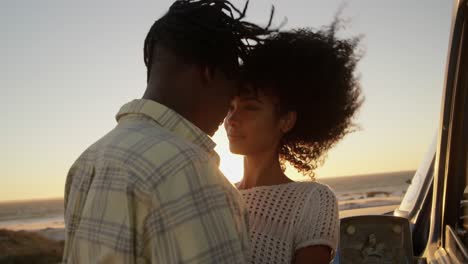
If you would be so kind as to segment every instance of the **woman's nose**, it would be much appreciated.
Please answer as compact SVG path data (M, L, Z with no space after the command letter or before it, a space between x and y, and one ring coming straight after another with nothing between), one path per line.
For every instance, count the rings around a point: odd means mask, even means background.
M225 124L230 126L234 126L238 125L238 114L236 110L237 109L231 109L228 113L225 119Z

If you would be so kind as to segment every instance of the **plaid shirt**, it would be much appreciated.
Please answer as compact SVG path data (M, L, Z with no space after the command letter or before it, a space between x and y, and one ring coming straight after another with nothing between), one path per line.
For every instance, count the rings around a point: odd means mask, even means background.
M214 151L214 142L198 128L170 109L153 101L141 99L125 104L117 115L118 126L86 150L72 166L67 177L65 193L65 212L66 238L63 263L246 263L249 252L249 234L247 229L248 217L246 209L239 194L218 169L219 158Z

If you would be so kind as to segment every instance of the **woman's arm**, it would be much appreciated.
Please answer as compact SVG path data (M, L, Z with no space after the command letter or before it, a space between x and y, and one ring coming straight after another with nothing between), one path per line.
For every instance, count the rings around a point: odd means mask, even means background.
M293 263L296 264L329 264L331 261L331 251L330 247L326 246L318 245L314 245L316 246L310 246L299 249L295 252L295 255Z

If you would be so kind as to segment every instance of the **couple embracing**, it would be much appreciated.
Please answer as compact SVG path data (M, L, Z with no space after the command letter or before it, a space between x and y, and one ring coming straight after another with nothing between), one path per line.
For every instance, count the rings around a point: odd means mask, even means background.
M361 103L360 87L354 72L358 58L355 51L357 43L356 39L340 39L335 36L336 23L317 31L306 29L275 31L244 21L245 9L241 12L226 0L178 0L153 24L144 42L144 59L147 69L147 86L143 97L123 105L116 116L117 126L87 149L70 168L65 187L65 213L66 235L63 263L329 263L333 257L338 243L339 229L337 198L328 187L313 181L293 182L285 174L285 162L289 163L300 172L313 178L314 172L328 150L354 128L353 118ZM222 123L227 132L231 152L244 155L244 176L234 187L218 169L219 157L214 150L215 143L210 138Z

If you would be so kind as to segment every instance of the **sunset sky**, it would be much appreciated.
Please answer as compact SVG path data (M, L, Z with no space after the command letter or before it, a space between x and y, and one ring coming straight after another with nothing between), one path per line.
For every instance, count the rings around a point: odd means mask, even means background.
M142 1L119 1L113 0L91 1L16 0L0 2L0 86L3 92L0 98L0 112L2 129L0 163L0 200L30 199L62 196L67 171L76 158L91 144L115 126L115 114L123 103L142 96L146 83L146 69L143 62L142 50L144 38L152 23L164 13L172 2L164 0ZM349 27L342 31L343 36L362 34L365 56L357 67L366 100L356 120L361 127L359 131L349 135L330 152L325 165L316 172L318 178L416 169L435 134L438 123L453 2L440 0L415 1L401 0L388 1L370 0L346 1L343 17L350 20ZM247 14L248 19L261 24L267 24L271 3L276 7L275 21L277 25L287 16L285 29L297 27L319 27L332 21L334 14L345 1L290 0L274 1L252 0ZM240 180L242 171L242 157L230 156L224 133L221 128L214 137L222 160L221 168L231 181ZM294 179L306 179L289 171ZM245 1L231 1L242 7Z

